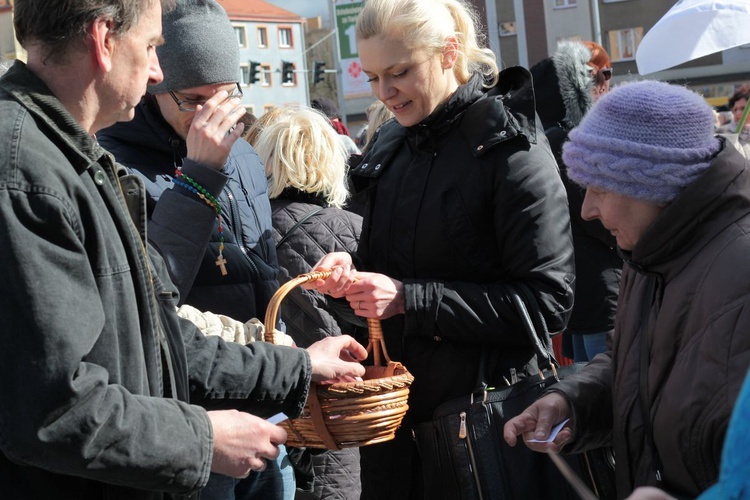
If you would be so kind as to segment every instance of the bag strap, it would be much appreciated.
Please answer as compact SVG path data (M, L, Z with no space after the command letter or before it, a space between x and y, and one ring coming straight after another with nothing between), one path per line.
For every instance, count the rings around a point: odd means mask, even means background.
M540 308L536 300L528 289L521 287L520 293L512 292L511 299L518 312L525 330L535 352L538 364L540 369L555 369L560 366L554 356L550 335ZM524 299L521 294L526 295Z
M517 284L518 289L511 291L510 298L519 315L524 329L530 341L536 355L538 365L540 370L551 370L555 373L560 365L554 357L550 335L540 307L531 290L525 284ZM484 391L487 386L487 367L489 363L490 350L484 350L480 359L477 382L477 392Z
M305 214L282 238L276 245L276 249L279 249L282 244L289 238L291 234L297 230L300 226L312 217L324 209L326 207L319 206Z

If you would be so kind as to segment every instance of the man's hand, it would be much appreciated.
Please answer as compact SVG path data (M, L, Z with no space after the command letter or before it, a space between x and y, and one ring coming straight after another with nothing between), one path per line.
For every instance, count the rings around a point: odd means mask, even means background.
M245 108L240 105L240 99L236 97L227 100L228 93L223 90L213 95L204 105L199 106L195 114L186 139L187 147L187 158L220 170L225 164L233 144L241 137L244 130L244 124L238 121L246 112Z
M350 377L362 377L365 373L365 368L358 362L367 358L367 350L349 335L341 335L343 336L327 337L311 345L307 350L310 357L312 369L312 380L316 382L335 380L351 380Z
M287 433L283 428L269 423L262 419L246 413L233 410L207 412L213 427L214 450L211 471L232 477L239 478L247 477L252 471L260 471L265 469L267 460L275 460L279 454L278 445L284 443L287 438Z
M506 442L512 447L517 444L517 436L522 434L527 446L531 449L540 452L554 451L559 452L566 443L572 439L572 429L566 425L559 433L552 443L532 443L527 441L533 439L546 440L553 426L570 417L570 407L565 397L557 393L550 393L532 404L520 414L509 421L505 424L503 435Z

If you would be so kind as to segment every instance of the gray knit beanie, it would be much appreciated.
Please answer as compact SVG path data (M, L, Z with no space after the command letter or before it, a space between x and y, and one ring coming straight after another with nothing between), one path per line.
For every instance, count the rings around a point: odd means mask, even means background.
M239 47L233 28L225 10L214 0L178 0L175 7L163 15L162 27L165 43L157 48L157 53L164 76L164 80L160 84L149 87L149 92L156 93L192 88L212 84L234 83L240 81Z
M655 203L667 203L673 200L683 188L695 181L710 165L712 158L721 148L721 143L714 133L714 117L712 109L701 96L683 87L656 81L641 81L620 85L602 97L586 115L580 125L571 131L568 142L564 145L563 158L570 179L583 186L595 186L604 190Z

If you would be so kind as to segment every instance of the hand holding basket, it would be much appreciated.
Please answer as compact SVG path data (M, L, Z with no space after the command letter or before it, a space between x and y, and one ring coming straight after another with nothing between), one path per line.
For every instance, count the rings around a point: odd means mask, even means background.
M390 359L387 352L379 319L368 318L369 340L367 350L373 357L374 365L365 367L366 372L362 381L327 384L312 383L304 409L299 418L288 420L280 424L288 433L287 446L319 448L335 450L348 447L357 447L389 440L393 438L408 408L407 400L413 377L403 365ZM270 300L265 320L266 329L265 340L275 344L275 331L273 327L276 323L278 310L282 300L292 289L301 284L329 277L331 271L320 271L300 275L281 286Z

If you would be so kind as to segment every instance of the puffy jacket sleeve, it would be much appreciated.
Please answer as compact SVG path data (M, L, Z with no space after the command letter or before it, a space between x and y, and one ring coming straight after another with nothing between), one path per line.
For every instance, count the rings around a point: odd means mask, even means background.
M172 280L178 289L181 302L185 300L192 287L205 254L208 243L217 221L217 215L215 211L195 195L183 187L175 185L173 188L164 190L154 208L148 227L148 240L160 253L165 260ZM186 159L182 168L185 175L189 176L214 196L218 197L227 181L227 176L209 167Z

